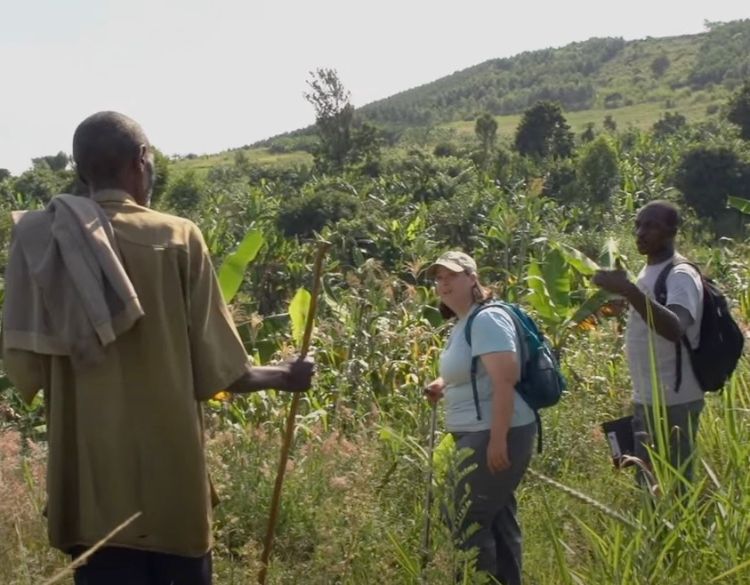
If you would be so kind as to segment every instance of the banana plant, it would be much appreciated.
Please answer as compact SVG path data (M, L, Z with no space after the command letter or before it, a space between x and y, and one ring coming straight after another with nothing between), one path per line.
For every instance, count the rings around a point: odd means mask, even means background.
M526 301L531 305L542 322L553 346L557 352L561 349L572 328L579 325L616 297L590 284L590 278L601 266L572 246L559 242L553 242L545 238L538 238L535 243L546 243L546 252L538 258L532 257L527 269L526 280L528 290ZM602 258L610 269L621 268L625 259L619 254L616 240L609 239L602 252Z
M230 304L238 292L244 278L244 274L247 266L257 255L264 242L262 234L256 230L249 230L235 251L229 254L222 263L217 274L220 289L225 303ZM229 399L229 393L225 391L219 391L210 402L216 401L220 402Z
M218 274L219 285L225 302L228 304L232 302L242 283L247 266L257 255L264 243L263 235L258 230L252 229L246 233L246 234L236 250L227 256L221 265Z
M750 215L750 199L743 198L734 196L729 196L727 202L728 207L733 208L737 210L746 215Z

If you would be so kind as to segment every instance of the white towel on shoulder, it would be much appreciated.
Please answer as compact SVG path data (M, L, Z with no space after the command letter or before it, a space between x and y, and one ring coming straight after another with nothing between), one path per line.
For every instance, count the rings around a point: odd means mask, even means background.
M76 366L99 361L104 356L104 347L133 326L144 313L135 290L123 266L112 226L102 208L94 201L86 197L63 194L54 197L45 210L13 213L14 226L5 278L5 296L3 310L3 344L5 348L23 349L43 354L70 356Z

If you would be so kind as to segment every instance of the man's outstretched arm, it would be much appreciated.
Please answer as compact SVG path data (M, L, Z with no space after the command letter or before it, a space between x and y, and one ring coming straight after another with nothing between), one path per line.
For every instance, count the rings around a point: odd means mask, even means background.
M314 361L309 357L271 366L248 366L247 371L225 390L231 393L244 394L260 390L273 389L292 392L304 392L310 388L314 369Z
M624 297L633 308L640 314L644 321L649 322L647 305L649 304L647 297L635 284L629 280L625 271L621 270L599 270L595 275L593 279L594 284L607 291ZM663 306L655 302L651 302L651 313L655 332L669 341L678 342L682 337L693 320L688 310L679 305Z

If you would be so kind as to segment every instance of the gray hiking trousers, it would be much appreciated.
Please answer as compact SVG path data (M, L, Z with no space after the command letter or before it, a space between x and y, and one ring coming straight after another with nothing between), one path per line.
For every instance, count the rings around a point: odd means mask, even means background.
M703 399L691 402L665 407L666 423L669 434L669 439L668 443L670 464L681 472L688 481L693 481L693 457L700 416L704 406ZM635 403L633 420L634 448L636 456L646 462L650 462L649 454L646 445L653 446L656 426L658 422L651 405L646 405Z
M455 510L462 510L461 506L465 501L467 484L469 489L469 506L457 530L457 540L462 549L478 548L477 568L494 576L503 585L520 585L522 573L522 534L517 518L517 505L514 493L528 466L536 444L535 438L537 429L536 423L509 429L508 445L511 467L495 474L490 473L487 464L487 450L490 434L490 430L464 433L453 433L458 451L467 447L474 452L461 462L460 477L455 493ZM473 464L477 468L467 474L461 473ZM472 525L478 525L478 529L465 538Z

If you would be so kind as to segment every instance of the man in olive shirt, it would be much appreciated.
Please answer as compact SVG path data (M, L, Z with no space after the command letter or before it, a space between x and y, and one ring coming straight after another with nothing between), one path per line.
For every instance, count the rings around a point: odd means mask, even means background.
M141 514L76 571L76 584L145 584L202 585L211 582L212 509L215 499L206 468L201 402L221 390L242 393L271 388L300 392L309 389L314 366L310 360L299 360L275 366L251 367L221 294L207 249L199 229L191 221L148 209L154 178L154 160L148 140L137 122L115 112L100 112L84 120L75 131L73 150L78 173L111 222L122 263L141 304L144 316L106 347L101 361L80 368L67 356L41 354L4 345L4 365L8 375L25 400L31 401L39 389L44 389L48 421L48 528L51 545L77 557L136 512Z

